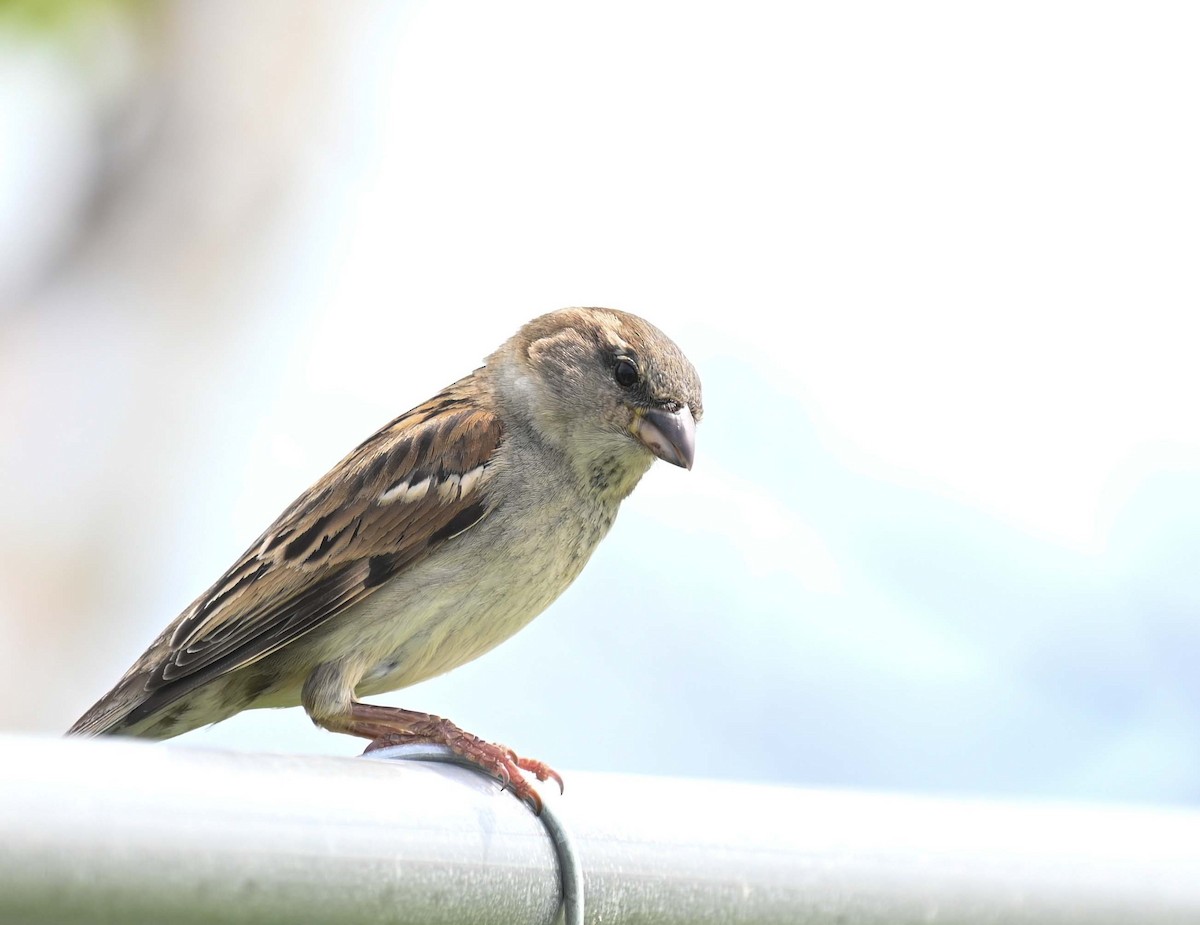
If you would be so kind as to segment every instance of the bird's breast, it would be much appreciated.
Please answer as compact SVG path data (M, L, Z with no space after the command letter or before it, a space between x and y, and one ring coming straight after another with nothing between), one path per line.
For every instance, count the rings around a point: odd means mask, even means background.
M567 492L542 494L537 498L517 492L517 500L497 507L477 525L439 548L435 554L396 577L355 610L354 621L364 633L368 667L356 691L362 696L397 689L437 675L480 656L519 630L554 601L574 580L614 521L617 506L586 501Z

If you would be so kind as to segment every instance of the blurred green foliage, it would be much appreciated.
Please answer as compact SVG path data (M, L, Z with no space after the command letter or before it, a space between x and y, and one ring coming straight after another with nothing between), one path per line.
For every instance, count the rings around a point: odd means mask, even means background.
M73 30L82 17L90 17L97 13L116 11L131 12L136 9L153 5L153 0L0 0L0 29L11 32L25 32L48 36L65 34Z

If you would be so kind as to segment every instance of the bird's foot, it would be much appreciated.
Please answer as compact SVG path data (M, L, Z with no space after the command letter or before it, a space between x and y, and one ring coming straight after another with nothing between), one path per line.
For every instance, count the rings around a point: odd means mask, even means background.
M463 730L448 720L433 715L412 723L406 731L387 733L373 740L364 752L368 753L388 746L423 743L445 745L456 754L500 780L503 786L528 804L535 813L540 815L543 803L541 797L525 777L523 771L532 774L540 781L555 780L562 793L563 785L561 776L542 761L521 757L509 748L487 742Z

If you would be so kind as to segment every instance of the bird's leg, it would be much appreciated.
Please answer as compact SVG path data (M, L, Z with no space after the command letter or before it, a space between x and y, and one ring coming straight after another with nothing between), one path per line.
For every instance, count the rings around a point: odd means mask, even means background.
M530 772L541 782L552 778L562 791L563 785L560 775L540 761L520 757L509 748L484 741L443 718L415 711L355 701L348 696L337 697L335 691L344 685L328 683L336 678L334 672L323 666L315 671L304 687L304 705L314 723L329 730L358 736L372 740L364 753L395 745L422 743L443 745L498 779L540 814L543 801L521 772Z

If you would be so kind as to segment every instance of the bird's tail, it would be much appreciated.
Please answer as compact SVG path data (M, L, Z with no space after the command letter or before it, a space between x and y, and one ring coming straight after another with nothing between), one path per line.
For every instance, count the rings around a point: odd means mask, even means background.
M119 733L122 721L127 712L116 709L102 701L95 705L76 721L67 731L66 735L95 736Z
M71 726L66 735L90 736L111 735L139 735L130 722L130 714L144 699L144 677L127 675L112 690L93 705Z

